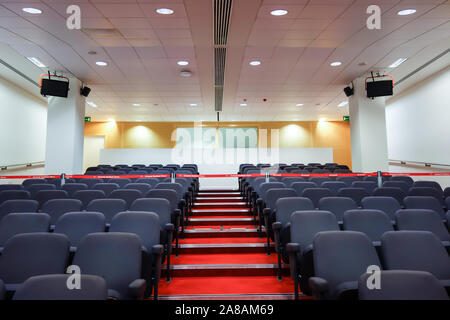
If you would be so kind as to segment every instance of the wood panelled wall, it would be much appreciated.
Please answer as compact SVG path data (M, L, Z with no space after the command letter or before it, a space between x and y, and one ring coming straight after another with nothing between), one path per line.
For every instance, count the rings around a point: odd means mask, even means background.
M223 122L218 125L216 122L204 122L202 127L257 127L259 131L259 147L272 147L272 136L278 134L279 148L333 148L334 162L351 166L351 147L349 122L334 121L324 122L311 121L309 122ZM176 143L176 129L180 127L194 127L194 122L94 122L85 124L85 136L105 136L105 148L174 148ZM267 133L267 139L261 139L265 129ZM268 141L266 146L264 140Z

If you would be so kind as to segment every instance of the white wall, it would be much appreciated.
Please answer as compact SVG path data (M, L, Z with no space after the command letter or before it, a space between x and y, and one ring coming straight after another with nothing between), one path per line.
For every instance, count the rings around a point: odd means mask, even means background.
M44 161L45 157L46 129L47 115L47 107L46 103L4 79L0 77L0 165L6 165L19 164Z
M87 168L93 166L97 166L100 162L100 150L105 148L105 136L85 136L84 140L83 163L83 172L85 172Z
M386 114L388 141L389 158L392 160L403 160L433 163L450 165L450 67L430 78L407 90L397 97L387 101Z

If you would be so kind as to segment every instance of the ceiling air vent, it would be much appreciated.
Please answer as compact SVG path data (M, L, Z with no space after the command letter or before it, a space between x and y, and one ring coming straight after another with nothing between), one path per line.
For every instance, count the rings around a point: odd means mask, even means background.
M105 29L97 28L83 28L82 31L86 34L92 38L111 38L122 37L119 31L115 29L109 29L103 28Z

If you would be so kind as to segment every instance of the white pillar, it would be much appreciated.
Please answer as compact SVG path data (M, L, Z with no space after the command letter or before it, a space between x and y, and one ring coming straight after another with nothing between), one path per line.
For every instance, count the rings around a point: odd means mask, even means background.
M354 172L366 172L387 171L389 170L385 110L385 97L379 97L374 99L368 98L365 88L365 78L359 78L353 81L355 89L354 95L350 97L349 102L351 136L352 168Z
M69 91L68 98L54 97L48 97L48 103L47 126L46 151L45 168L46 174L59 174L63 173L70 174L82 174L83 160L84 128L85 104L85 97L80 95L81 82L75 78L70 78Z

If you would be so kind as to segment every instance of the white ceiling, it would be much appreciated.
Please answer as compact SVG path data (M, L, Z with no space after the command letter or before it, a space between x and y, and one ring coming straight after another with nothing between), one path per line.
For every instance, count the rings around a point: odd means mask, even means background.
M450 47L450 1L436 0L234 0L228 39L222 120L257 121L315 120L322 117L339 120L348 112L348 108L337 108L338 104L345 99L342 89L353 79L371 71L386 70L398 80ZM94 121L114 118L119 121L175 121L214 120L213 9L211 0L36 0L32 1L12 0L0 0L0 48L8 46L8 50L0 50L0 57L34 79L42 71L26 60L17 57L36 56L52 70L70 74L84 81L92 90L88 100L98 104L97 109L87 106L86 113L92 116ZM382 9L382 30L368 30L366 26L366 7L377 3ZM70 30L66 28L66 7L71 4L78 4L82 11L82 30ZM398 87L397 92L430 74L429 69ZM399 58L409 58L399 68L389 71L388 66ZM22 12L23 7L39 8L44 12L38 16ZM397 11L414 7L418 12L410 16L398 16ZM158 15L155 10L162 7L171 8L176 12L172 15ZM270 15L271 9L288 9L288 15L277 17ZM111 35L95 34L85 29L112 29ZM437 71L449 65L448 56L433 67ZM179 72L185 68L193 72L190 78L179 77ZM189 67L177 66L177 60L189 60ZM255 67L248 65L251 60L260 60L262 65ZM94 63L101 60L109 63L108 67L99 67ZM342 61L342 66L334 68L329 65L333 61ZM245 98L248 107L240 107ZM87 53L92 50L97 51L96 56ZM132 103L140 103L141 107L133 107ZM304 107L295 107L300 102Z

